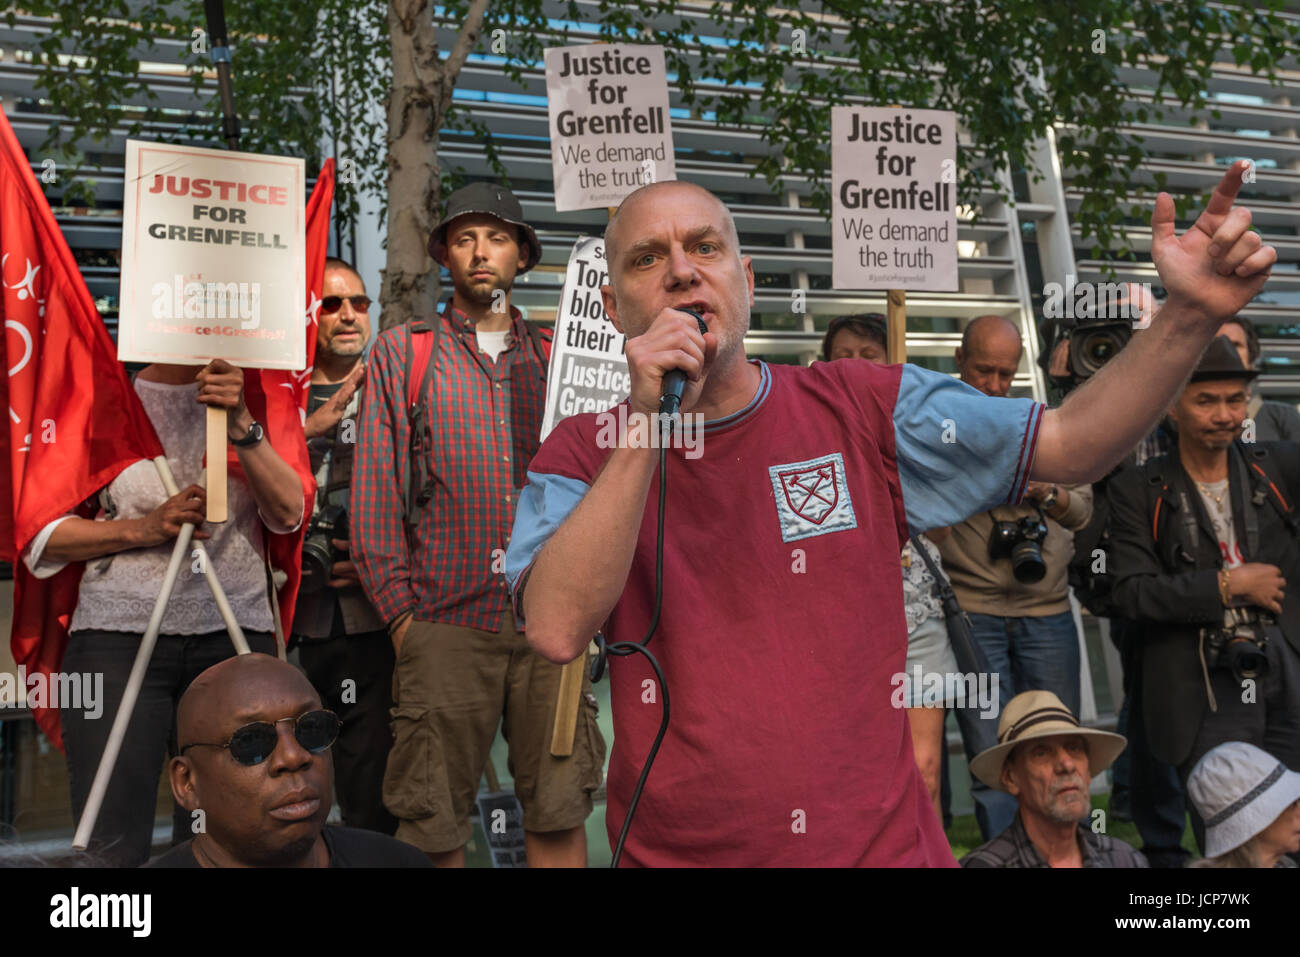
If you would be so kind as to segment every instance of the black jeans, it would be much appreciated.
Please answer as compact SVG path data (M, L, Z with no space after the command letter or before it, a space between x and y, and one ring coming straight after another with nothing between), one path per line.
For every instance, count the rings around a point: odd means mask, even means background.
M382 803L382 784L392 739L390 715L395 657L391 639L385 630L363 634L324 639L296 638L300 664L328 709L336 711L343 723L338 740L333 748L336 792L344 824L393 835L399 824Z
M1132 819L1143 841L1142 851L1153 867L1182 867L1189 855L1181 846L1186 819L1186 802L1179 775L1173 766L1160 761L1150 752L1145 726L1145 715L1141 698L1142 679L1140 669L1141 625L1124 619L1111 618L1111 637L1121 654L1124 686L1124 700L1115 730L1128 738L1128 746L1113 766L1114 777L1113 802L1122 785L1127 786Z
M136 867L149 858L156 811L156 797L165 757L176 754L175 713L180 697L199 673L236 653L229 635L225 631L196 635L160 635L155 648L87 849L102 866ZM74 819L79 821L117 714L142 635L122 632L86 630L71 633L61 668L64 673L103 673L103 713L91 720L81 710L67 709L60 714L67 757ZM192 838L189 813L174 805L173 844ZM274 636L265 632L244 632L252 651L276 655Z

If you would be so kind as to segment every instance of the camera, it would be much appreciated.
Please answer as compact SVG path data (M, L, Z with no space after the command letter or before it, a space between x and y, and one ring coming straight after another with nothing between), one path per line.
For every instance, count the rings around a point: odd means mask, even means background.
M992 559L1010 558L1014 575L1018 582L1030 584L1043 580L1047 570L1042 554L1041 547L1048 531L1042 510L1038 507L1036 516L1024 516L1016 520L1007 521L995 519L989 540L989 552Z
M1132 322L1128 320L1116 321L1101 318L1082 320L1069 331L1069 369L1071 377L1076 384L1092 376L1126 346L1132 337Z
M1269 670L1266 652L1268 641L1267 630L1273 622L1272 617L1252 607L1234 607L1227 609L1234 622L1221 628L1204 630L1207 668L1229 668L1238 684L1247 679L1255 679Z
M301 580L299 590L301 594L312 594L324 589L331 576L331 567L335 562L347 560L348 555L333 546L331 539L349 539L347 511L344 505L330 504L322 507L312 520L307 532L303 546Z

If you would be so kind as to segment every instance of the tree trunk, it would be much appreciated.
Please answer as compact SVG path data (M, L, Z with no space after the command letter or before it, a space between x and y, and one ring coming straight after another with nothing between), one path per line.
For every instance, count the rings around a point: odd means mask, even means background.
M434 313L439 291L438 267L427 254L427 243L441 211L440 166L437 156L440 131L459 73L481 30L488 0L473 0L448 58L440 60L430 0L390 0L388 11L393 72L388 108L388 203L387 254L380 295L382 329L388 329L414 318Z
M388 103L388 175L387 252L380 296L382 329L392 328L412 318L432 314L436 303L438 273L425 248L441 206L439 165L436 156L441 118L430 82L442 74L429 0L390 0L388 13L393 69L392 86Z

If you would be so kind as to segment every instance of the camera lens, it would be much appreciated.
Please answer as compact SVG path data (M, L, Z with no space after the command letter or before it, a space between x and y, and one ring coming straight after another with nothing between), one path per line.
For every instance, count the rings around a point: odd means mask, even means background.
M327 535L313 534L305 540L302 553L302 568L299 589L300 594L314 594L325 587L333 560L331 546Z
M1230 668L1238 680L1245 679L1255 679L1268 670L1268 664L1266 656L1256 643L1249 639L1237 639L1229 645L1227 658Z
M1042 556L1041 550L1037 542L1023 539L1012 548L1011 555L1013 574L1017 580L1023 583L1034 583L1044 579L1046 572L1046 566Z

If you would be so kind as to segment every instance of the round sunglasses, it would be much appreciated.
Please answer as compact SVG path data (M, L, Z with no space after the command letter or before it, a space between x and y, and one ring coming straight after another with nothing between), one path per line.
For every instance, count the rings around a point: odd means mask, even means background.
M349 297L328 296L321 299L321 311L325 314L333 314L340 309L344 300L348 300L356 311L362 313L367 313L372 300L363 294Z
M220 744L197 742L185 745L179 750L182 755L188 748L200 746L229 749L233 758L242 765L253 766L264 762L274 751L279 739L277 724L286 721L294 721L294 736L298 743L310 753L315 754L325 751L336 742L341 726L341 719L330 710L313 710L296 717L285 717L273 722L259 721L245 725L236 730L227 742Z

